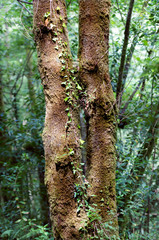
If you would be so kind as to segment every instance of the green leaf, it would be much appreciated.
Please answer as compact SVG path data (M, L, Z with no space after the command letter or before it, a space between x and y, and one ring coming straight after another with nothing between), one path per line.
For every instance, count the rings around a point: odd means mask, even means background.
M53 41L55 42L59 39L55 37L56 38L52 38Z
M66 68L65 64L63 67L62 65L61 71L64 71Z
M66 24L64 22L62 25L63 28L66 28Z
M29 212L23 211L22 210L22 214L29 214Z
M44 15L45 18L48 18L50 16L50 12L46 12Z
M77 83L76 82L76 87L78 90L82 90L81 86Z
M22 221L22 219L18 219L15 223L18 223Z
M70 149L69 155L72 155L70 156L74 155L74 150L72 149Z
M71 115L69 111L67 115L69 117L71 117Z
M65 87L66 86L66 82L62 82L61 85Z
M11 236L11 233L14 231L12 230L7 230L1 234L1 237Z
M69 97L66 97L64 100L66 103L69 99Z
M82 145L86 142L84 140L80 139L80 144Z
M58 46L55 46L54 49L58 51Z

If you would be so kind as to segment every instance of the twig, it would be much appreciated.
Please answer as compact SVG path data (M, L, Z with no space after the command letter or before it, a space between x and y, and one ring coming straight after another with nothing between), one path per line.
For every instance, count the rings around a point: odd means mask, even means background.
M24 3L32 5L34 4L29 2L18 0L18 2Z
M15 95L17 95L22 85L23 81L23 76L24 76L27 64L29 61L33 53L34 52L30 50L30 51L24 64L24 68L21 69L16 78L12 88L10 92L11 92L12 95L13 93L13 91L16 86L16 84L19 78L22 77L22 80L19 87L16 92Z
M26 36L25 35L24 33L25 38L26 37L28 37L28 39L31 38L29 39L33 39L30 35L28 30L24 25L22 21L22 17L23 11L24 8L23 7L20 15L20 17L21 23L24 28L26 32Z
M116 0L117 6L117 8L121 17L121 19L125 27L125 22L123 18L122 13L121 13L118 0Z
M130 31L131 18L134 4L134 0L130 0L128 13L127 14L126 27L125 25L124 40L122 50L121 58L120 63L119 72L117 84L116 97L118 106L120 107L121 101L121 96L122 84L123 74L125 62L126 55L128 43Z
M32 15L28 9L24 6L25 5L21 3L23 2L19 0L17 0L20 5L28 12L31 17Z
M72 1L73 0L69 0L71 1L67 4L67 8L68 8Z

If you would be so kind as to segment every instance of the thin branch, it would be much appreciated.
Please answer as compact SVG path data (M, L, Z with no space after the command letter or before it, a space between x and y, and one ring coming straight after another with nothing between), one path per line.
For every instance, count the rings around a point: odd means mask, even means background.
M73 0L70 0L68 4L67 3L67 8L68 8L72 1Z
M141 37L145 36L142 34L140 35L142 27L138 32L135 33L137 34L135 34L132 42L130 48L126 61L124 68L123 75L123 80L122 78L123 84L123 89L126 81L126 80L129 70L131 64L131 60L136 46L138 42L139 37L141 41ZM143 12L144 14L145 9L147 6L149 0L146 0L143 4L142 9L139 15L139 17L142 16ZM117 1L119 0L115 0Z
M139 34L138 32L134 37L130 47L129 53L128 53L125 64L123 74L123 80L122 78L123 84L123 89L125 85L125 84L129 71L131 65L131 61L133 54L135 50L135 48L138 42Z
M134 4L134 0L130 0L128 14L127 13L127 18L126 22L125 31L124 36L125 34L124 41L122 51L121 59L120 63L118 79L117 86L116 97L118 105L120 105L121 101L121 95L122 83L124 67L126 55L127 48L128 44L130 29L131 18Z
M31 17L32 15L28 9L24 6L25 5L21 3L23 2L19 0L17 0L20 5L28 12Z
M10 92L12 95L13 93L13 92L16 86L16 84L19 78L22 77L22 80L19 87L16 92L16 93L13 94L16 95L17 95L20 90L21 87L23 82L23 77L25 73L25 71L27 67L27 63L28 63L33 53L34 52L30 50L30 53L28 55L26 60L24 64L24 68L21 68L21 69L18 74L16 78L12 88Z
M133 41L130 48L130 52L128 56L127 55L126 64L125 62L127 47L128 43L130 22L131 18L131 14L133 9L133 4L134 4L132 0L130 0L129 10L128 12L126 25L125 30L125 37L123 45L121 60L120 65L118 78L117 87L116 98L119 106L120 106L122 99L122 93L126 80L130 66L131 59L137 43L141 30L138 31L134 37ZM145 10L148 4L149 0L145 0L142 7L141 11L139 15L141 17ZM118 0L116 0L118 7ZM126 32L128 35L128 36L126 36ZM124 65L125 63L125 67Z
M125 104L122 110L121 111L120 115L121 115L122 118L124 114L127 109L128 106L131 101L139 88L143 81L143 80L144 79L140 80L137 86L130 96L128 100Z
M158 138L159 128L159 117L158 119L159 111L159 102L156 107L156 109L153 118L151 122L151 125L148 131L147 130L147 135L140 149L137 154L135 161L130 173L129 178L131 177L133 180L133 186L131 186L131 190L124 195L124 199L121 199L122 202L123 200L124 206L123 204L122 209L126 210L125 209L127 205L130 200L130 198L132 202L134 198L133 193L137 190L140 183L143 178L144 173L147 166L149 162L149 159L154 148ZM137 179L136 177L137 175Z
M121 19L124 25L125 25L125 21L120 10L119 4L118 0L116 0L117 6L117 8L121 17Z
M147 133L147 135L138 153L136 160L136 162L138 162L142 161L142 163L142 165L136 164L135 165L131 172L132 176L133 177L135 177L137 175L139 179L138 178L138 182L140 182L143 176L143 174L145 170L148 163L148 160L150 157L155 145L158 138L159 126L159 116L158 118L159 112L159 102L156 107L156 108L153 119L151 121L151 125ZM137 187L137 185L134 186ZM143 161L141 160L145 160Z
M34 4L29 2L18 0L18 2L24 3L32 5Z

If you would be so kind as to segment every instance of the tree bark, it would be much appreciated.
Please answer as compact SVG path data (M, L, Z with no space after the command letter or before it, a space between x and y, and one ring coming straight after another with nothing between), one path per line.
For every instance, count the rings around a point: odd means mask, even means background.
M80 0L80 47L79 51L80 65L80 78L83 88L79 84L72 72L72 65L66 27L67 22L65 0L54 1L34 0L34 34L37 47L39 62L39 69L45 94L46 108L45 126L43 134L43 139L45 152L46 168L45 180L47 185L54 236L58 240L63 239L67 240L80 239L95 239L95 235L100 238L102 232L98 233L97 224L101 226L105 223L110 223L113 230L103 228L107 237L115 236L118 237L118 228L116 206L115 177L115 140L116 112L115 101L109 77L108 60L109 15L110 2L107 0ZM85 113L88 133L85 146L87 146L87 160L85 164L83 174L78 173L79 167L82 160L80 145L81 145L81 139L80 132L78 128L79 122L79 113L77 109L80 105ZM89 213L94 203L96 207L95 212L100 218L94 220L90 219ZM91 186L87 188L87 180ZM78 205L82 203L82 208Z
M114 230L110 234L110 236L114 234L118 235L118 228L116 206L115 177L116 160L115 147L116 109L113 93L109 76L108 61L108 51L109 45L108 41L109 37L109 20L110 0L81 0L79 6L80 6L79 19L79 52L80 74L80 79L87 93L85 100L84 110L88 128L87 143L87 153L86 176L91 186L88 190L91 204L96 204L103 222L109 222L110 220L113 222Z
M42 83L44 87L44 91L46 104L45 126L43 134L43 139L45 152L46 170L45 177L49 198L51 217L53 224L53 231L55 239L59 240L62 239L68 240L72 239L82 239L80 235L80 228L84 227L84 220L87 218L85 212L81 210L77 216L77 204L74 197L75 185L78 181L77 176L73 173L72 164L74 165L79 164L80 160L79 144L80 134L78 127L79 118L76 109L72 110L72 101L70 96L73 92L73 85L70 70L71 66L70 53L66 26L67 22L65 1L63 0L56 1L42 0L34 0L34 34L37 47L39 62L39 70L41 75ZM71 84L72 88L67 91L63 86L68 83L67 89ZM70 101L66 105L65 101ZM69 112L66 111L69 107Z

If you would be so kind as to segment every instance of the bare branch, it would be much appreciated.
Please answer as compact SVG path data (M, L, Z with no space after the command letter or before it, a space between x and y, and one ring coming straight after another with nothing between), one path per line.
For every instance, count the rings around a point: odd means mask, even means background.
M133 8L134 2L133 0L130 0L129 9L127 16L127 19L125 29L125 36L123 45L121 58L119 70L118 80L117 84L116 97L118 105L120 106L122 99L122 94L125 83L128 73L132 56L135 49L135 47L137 43L140 31L138 31L134 37L132 44L130 48L130 52L129 54L126 59L126 54L127 50L129 36L129 32L131 17L132 12ZM139 16L142 16L143 13L148 4L149 0L145 0L144 2L140 13ZM118 0L116 0L118 7ZM125 64L125 58L126 60L126 62ZM120 9L121 8L117 9L120 10Z
M118 105L120 105L121 99L120 94L121 96L122 83L124 67L126 55L127 48L128 44L130 28L131 18L134 4L134 0L130 0L128 13L127 16L126 24L125 29L125 33L123 34L125 34L123 46L122 51L121 59L120 63L118 79L117 86L116 97Z
M18 0L17 0L20 5L28 12L31 17L32 15L28 9L24 6L25 5L21 3L24 1Z
M125 104L122 110L121 111L121 112L120 114L122 118L124 114L127 109L128 106L131 101L135 95L141 84L144 80L142 80L144 79L140 80L137 86L130 96L128 100Z
M67 3L67 8L68 8L72 1L73 0L70 0L68 4Z
M21 69L17 75L17 76L10 92L11 92L12 95L15 88L16 88L16 84L19 78L20 78L21 76L22 80L19 87L16 92L16 93L13 94L17 95L20 90L21 87L23 82L23 76L24 76L27 65L27 64L29 61L33 53L34 52L30 50L30 51L24 64L24 67L22 68Z
M33 3L28 2L19 0L18 2L24 3L28 4L33 5Z
M117 8L121 17L121 19L124 25L125 25L125 21L124 20L121 12L120 9L118 0L116 0L117 6Z

